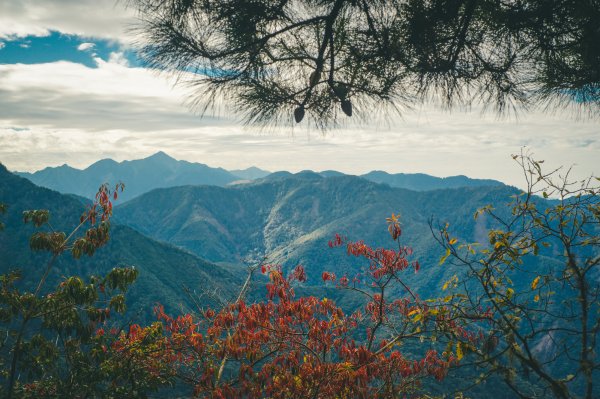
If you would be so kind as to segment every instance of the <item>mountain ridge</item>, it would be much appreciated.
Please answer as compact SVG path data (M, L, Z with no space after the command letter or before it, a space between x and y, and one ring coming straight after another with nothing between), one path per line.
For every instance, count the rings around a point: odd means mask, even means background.
M83 169L78 169L70 167L45 168L40 171L32 173L22 172L14 172L19 176L24 177L40 186L54 189L62 193L74 194L92 199L99 186L106 182L115 183L119 181L124 182L127 188L121 199L125 201L156 188L190 184L199 185L203 184L223 186L240 179L222 168L213 168L203 164L176 160L160 150L151 156L141 159L118 162L108 158L102 159Z
M319 171L305 170L295 173L284 171L269 172L253 166L248 168L229 171L222 168L216 168L200 163L177 160L164 152L160 151L143 159L118 161L107 158L102 159L83 169L74 168L66 164L56 167L47 167L34 173L20 172L15 173L30 180L37 185L53 189L66 194L74 194L92 199L100 184L107 182L115 183L122 180L128 188L122 199L126 201L157 188L191 185L209 185L224 186L266 179L279 179L297 175L315 178L319 175L324 178L346 176L354 176L333 170ZM382 171L370 171L372 172L357 176L377 183L386 184L392 187L404 188L420 191L449 188L502 185L499 181L487 179L473 179L462 175L445 177L436 177L422 173L410 174L400 173L392 174Z
M441 189L467 187L494 186L504 184L498 181L490 179L478 179L470 178L464 175L460 175L444 177L438 177L429 175L422 173L412 173L414 174L399 173L391 174L386 171L375 170L360 176L366 179L379 183L384 183L394 187L401 187L417 191L427 191L437 189Z

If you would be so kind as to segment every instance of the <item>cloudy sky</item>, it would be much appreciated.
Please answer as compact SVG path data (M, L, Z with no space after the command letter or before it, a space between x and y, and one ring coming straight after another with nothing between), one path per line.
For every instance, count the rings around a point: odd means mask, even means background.
M82 168L100 159L109 157L118 160L141 158L161 150L176 158L232 169L245 168L253 165L269 170L333 169L356 174L374 170L393 172L423 172L438 176L463 174L473 177L497 179L521 187L520 173L510 156L525 147L552 166L574 165L578 176L600 175L600 123L596 120L578 120L570 113L555 112L551 114L536 112L501 120L492 115L482 115L478 110L446 112L432 104L404 112L402 117L334 130L325 134L300 126L262 131L244 126L235 115L228 114L225 107L218 113L202 117L194 114L186 105L187 91L168 79L143 68L136 59L129 31L136 16L114 0L1 0L0 5L0 161L12 170L31 171L64 164Z

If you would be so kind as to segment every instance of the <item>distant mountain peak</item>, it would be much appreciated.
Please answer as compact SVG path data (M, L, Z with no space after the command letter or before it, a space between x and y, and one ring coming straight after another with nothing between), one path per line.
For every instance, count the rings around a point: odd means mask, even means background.
M115 183L121 181L126 185L126 189L120 199L124 201L151 190L159 188L188 185L213 185L224 186L239 178L220 168L212 168L203 164L177 160L162 151L160 151L146 158L119 162L112 159L101 159L83 170L75 169L68 167L48 168L32 174L20 174L38 185L56 190L63 193L74 194L88 198L93 198L99 186L104 183Z
M302 170L302 171L295 173L294 176L305 179L314 179L318 180L323 178L322 176L315 172L311 170Z
M326 170L319 172L319 174L324 177L335 177L346 176L346 174L338 171L332 170Z
M265 176L264 180L276 180L289 178L293 176L294 175L290 172L286 171L277 171Z
M6 167L1 161L0 164L0 175L6 175L10 174L9 170Z
M118 165L118 162L110 158L104 158L94 163L86 168L86 170L93 170L94 168L111 167L115 165ZM71 168L66 164L60 167L61 168Z
M176 159L170 156L166 153L162 151L159 151L155 153L144 159L149 160L157 160L172 161L176 161Z
M245 169L233 170L230 171L232 174L239 177L243 180L253 180L263 178L269 175L271 172L264 170L254 166Z
M247 171L261 171L261 169L255 166L252 166L245 169Z
M392 187L404 188L417 191L427 191L437 189L483 186L500 186L504 184L496 180L486 179L475 179L462 175L443 177L438 177L429 175L422 173L401 173L391 174L387 172L379 170L375 170L361 176L366 179L374 182L387 184Z

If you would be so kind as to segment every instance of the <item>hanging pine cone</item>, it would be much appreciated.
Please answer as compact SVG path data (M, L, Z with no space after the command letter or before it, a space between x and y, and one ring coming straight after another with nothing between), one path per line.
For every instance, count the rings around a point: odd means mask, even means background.
M342 100L341 103L341 107L343 112L348 116L352 116L352 103L349 101L351 100Z
M304 106L302 105L301 105L295 109L294 112L294 116L296 123L300 123L303 119L305 114Z

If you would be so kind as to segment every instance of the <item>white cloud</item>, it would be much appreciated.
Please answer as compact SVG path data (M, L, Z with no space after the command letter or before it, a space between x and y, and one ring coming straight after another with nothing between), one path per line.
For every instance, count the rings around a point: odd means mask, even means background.
M108 62L110 63L117 64L125 67L129 67L129 63L123 52L111 52L109 56L109 58Z
M162 149L175 157L233 169L254 165L270 170L334 169L358 175L377 168L393 172L422 172L440 176L462 174L482 178L493 178L517 185L521 183L521 175L509 155L520 151L521 146L528 146L551 166L578 164L577 170L581 175L600 174L597 157L600 152L600 129L595 121L577 122L563 114L529 114L518 120L500 120L475 113L447 112L431 107L408 111L403 120L392 119L388 127L373 125L334 130L325 135L299 127L262 132L236 124L223 106L223 117L198 118L182 105L186 92L144 68L129 68L119 63L122 57L116 52L107 62L97 58L98 68L94 69L68 62L31 65L0 65L0 160L13 170L36 170L46 166L67 163L82 168L105 156L119 160L140 158Z
M135 20L134 10L124 7L125 1L117 0L1 0L0 5L0 38L22 37L27 35L42 36L48 35L51 30L67 34L74 34L86 37L93 37L113 39L126 43L130 43L131 37L126 31Z
M81 43L81 44L77 46L77 50L82 51L86 51L91 49L95 47L95 45L94 43L84 42L86 43Z
M117 129L140 131L171 129L173 125L185 127L202 125L200 118L190 113L182 104L185 94L184 90L172 89L172 84L166 80L158 78L148 70L140 68L128 68L114 61L120 61L120 56L114 55L108 62L97 58L98 68L89 68L83 65L64 61L44 64L12 64L0 65L0 120L10 126L38 126L57 129L82 129L93 132Z

